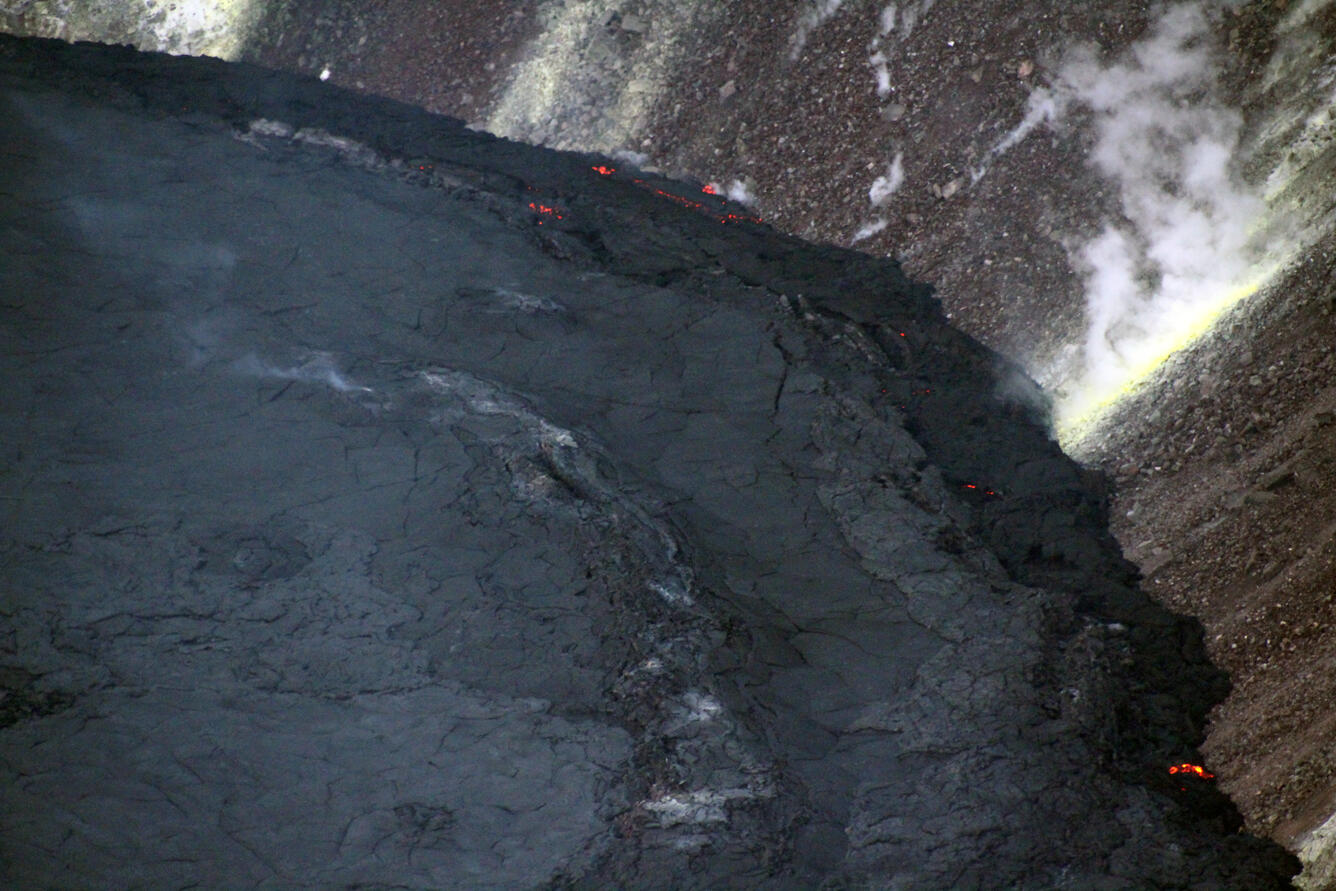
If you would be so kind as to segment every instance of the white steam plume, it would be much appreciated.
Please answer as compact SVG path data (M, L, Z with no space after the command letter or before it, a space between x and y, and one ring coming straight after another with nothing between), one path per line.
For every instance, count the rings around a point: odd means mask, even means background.
M897 18L897 9L894 3L884 6L879 15L879 36L884 37L891 33L896 28Z
M1221 312L1256 289L1264 275L1258 264L1268 251L1256 235L1264 209L1259 190L1244 185L1232 165L1242 126L1240 113L1223 105L1215 94L1216 68L1207 16L1195 4L1169 8L1154 25L1150 34L1112 64L1101 63L1091 48L1074 50L1061 67L1056 91L1058 108L1070 101L1086 106L1094 115L1096 142L1090 159L1099 172L1117 183L1124 221L1108 223L1094 240L1074 251L1074 261L1086 278L1087 326L1083 345L1060 360L1044 382L1059 392L1059 432L1066 438L1204 330Z
M878 234L886 229L888 225L888 221L884 218L879 218L859 228L855 234L851 237L851 244L857 243Z
M843 0L814 0L798 19L796 30L790 41L790 60L795 61L800 57L811 32L818 28L837 13L842 5Z
M357 392L370 393L372 389L350 382L336 367L333 358L329 353L317 351L304 354L298 364L287 367L278 366L262 360L254 353L249 353L233 362L231 367L235 373L253 377L324 384L341 393Z
M1062 116L1068 96L1042 88L1036 88L1029 94L1026 113L1019 124L989 150L981 165L972 172L971 179L972 183L976 183L985 176L991 164L1000 156L1028 137L1040 124L1052 122Z
M885 175L876 178L869 189L869 201L875 207L883 207L890 198L903 184L905 177L903 166L903 153L899 152L895 155Z
M719 182L713 181L708 184L713 194L723 196L734 202L750 208L756 206L757 200L748 183L738 179L734 179L726 186Z

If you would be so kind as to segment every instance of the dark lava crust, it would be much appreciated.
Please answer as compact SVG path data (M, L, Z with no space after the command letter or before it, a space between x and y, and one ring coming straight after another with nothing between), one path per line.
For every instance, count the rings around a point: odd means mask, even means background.
M510 144L407 106L252 66L0 37L0 219L4 482L0 875L5 887L174 886L511 887L1284 888L1298 864L1275 845L1240 833L1238 812L1209 782L1169 776L1168 766L1196 760L1205 715L1228 686L1204 654L1199 626L1149 601L1107 531L1104 483L1066 459L1049 437L1037 391L1016 368L946 324L932 295L888 261L802 242L740 219L744 211L601 159Z

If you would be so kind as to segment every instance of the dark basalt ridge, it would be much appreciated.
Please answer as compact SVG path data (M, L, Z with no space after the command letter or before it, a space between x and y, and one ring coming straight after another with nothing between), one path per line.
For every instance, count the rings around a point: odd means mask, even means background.
M896 264L776 234L714 197L597 159L504 142L421 110L246 65L0 36L0 318L4 347L0 677L0 883L8 887L172 886L487 887L1284 888L1299 865L1275 845L1240 833L1237 811L1208 781L1169 775L1169 765L1194 761L1206 714L1228 686L1204 655L1199 625L1150 602L1107 531L1104 482L1065 459L1046 431L1043 399L1018 369L945 323L928 288L906 280Z

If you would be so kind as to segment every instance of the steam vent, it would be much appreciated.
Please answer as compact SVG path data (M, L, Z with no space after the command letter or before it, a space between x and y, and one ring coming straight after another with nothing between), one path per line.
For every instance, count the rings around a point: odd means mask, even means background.
M961 0L665 0L25 2L0 9L0 888L737 889L1336 889L1336 260L1336 1L1172 3Z

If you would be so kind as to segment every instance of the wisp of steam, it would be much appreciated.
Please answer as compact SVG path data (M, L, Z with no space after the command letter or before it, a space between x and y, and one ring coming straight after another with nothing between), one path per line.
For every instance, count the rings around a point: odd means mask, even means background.
M1139 383L1174 352L1204 332L1221 313L1256 290L1277 266L1265 267L1271 252L1259 233L1264 209L1260 191L1243 183L1234 164L1242 123L1240 113L1223 105L1216 94L1216 64L1208 18L1195 4L1168 8L1144 38L1113 62L1102 62L1091 47L1069 52L1053 90L1059 107L1084 106L1092 113L1096 139L1090 162L1118 185L1123 220L1107 222L1093 241L1073 247L1073 261L1086 278L1086 336L1038 376L1057 396L1056 419L1063 442L1078 441L1100 412Z

